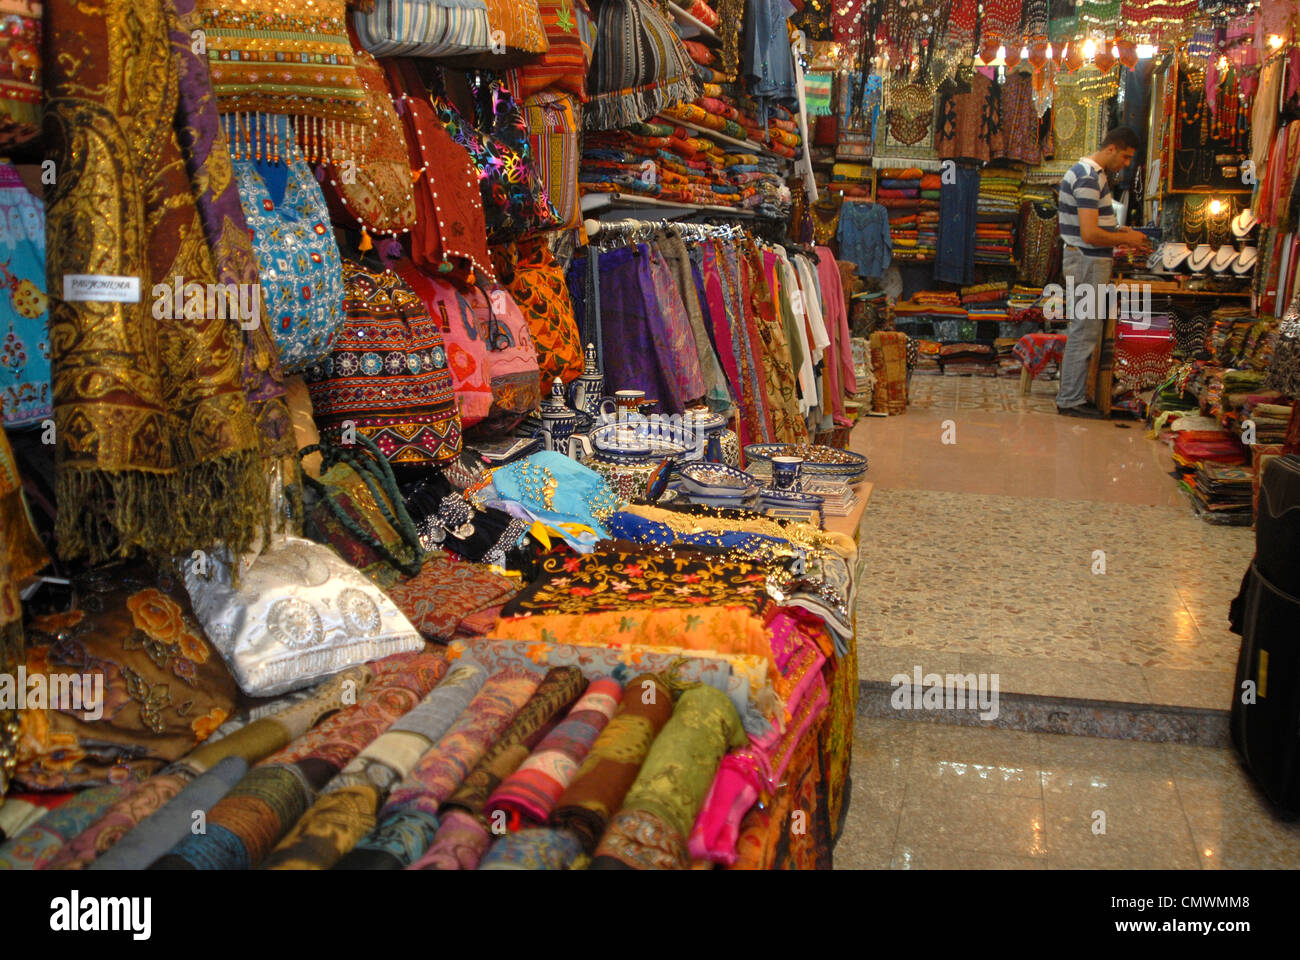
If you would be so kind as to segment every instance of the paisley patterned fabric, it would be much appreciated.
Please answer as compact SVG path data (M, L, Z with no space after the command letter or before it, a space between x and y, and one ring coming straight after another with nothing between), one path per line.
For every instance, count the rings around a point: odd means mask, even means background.
M204 740L233 713L240 699L237 688L197 623L187 597L170 575L157 575L146 563L103 569L75 581L77 603L65 612L34 617L28 622L26 665L28 677L70 674L93 677L80 703L50 700L45 708L22 710L16 781L33 789L50 790L140 780L187 753ZM94 706L95 689L102 679L102 702Z
M139 786L136 781L128 781L119 785L105 786L83 792L40 819L0 847L0 871L9 870L42 869L56 856L67 840L79 834L122 798L127 796Z
M549 820L551 825L572 832L588 855L593 852L610 819L619 809L655 739L673 713L673 695L662 680L652 674L642 674L629 681L617 711L596 740L566 789L558 799Z
M458 457L461 449L461 422L455 403L447 349L441 331L419 296L393 271L372 272L351 261L344 262L347 319L329 356L307 367L303 374L311 394L316 421L323 438L339 441L348 422L372 440L391 463L401 465L438 464Z
M513 832L497 841L483 857L478 869L483 870L559 870L572 869L582 853L582 847L575 835L568 831L536 828Z
M0 305L4 306L0 330L0 415L6 428L34 426L53 414L50 378L50 347L48 335L48 300L45 294L45 218L42 203L30 194L12 165L0 162Z
M543 396L557 375L566 383L581 375L583 368L583 346L563 270L557 264L549 248L541 238L520 241L517 250L517 260L508 273L507 286L527 321L538 360L541 388Z
M329 353L336 332L344 320L344 284L340 254L330 224L328 209L320 187L304 159L277 164L232 158L240 199L252 236L266 300L262 312L268 317L284 371L296 373ZM288 122L277 117L274 125L287 144L293 142Z
M515 594L514 582L478 564L455 561L440 551L427 560L418 576L387 587L386 593L424 638L444 642L452 638L462 620L481 610L497 606Z
M239 577L237 587L229 561L215 555L209 559L205 577L194 559L187 561L185 577L196 614L214 645L221 651L241 687L252 696L266 696L302 687L347 667L392 654L422 650L424 641L392 602L362 574L342 561L330 549L308 540L286 536L274 540Z
M307 810L314 795L367 746L432 690L448 666L439 653L394 655L374 665L375 678L351 705L254 768L208 813L206 834L188 836L152 865L152 869L245 869L258 866L281 838Z

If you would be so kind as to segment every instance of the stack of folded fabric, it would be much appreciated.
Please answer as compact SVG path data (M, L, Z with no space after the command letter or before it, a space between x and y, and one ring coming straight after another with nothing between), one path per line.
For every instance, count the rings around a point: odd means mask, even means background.
M1020 192L1024 173L1010 169L986 168L981 173L977 212L975 260L976 264L1014 266L1015 225L1019 214Z
M993 348L996 361L996 375L1000 377L1019 377L1023 368L1021 361L1014 354L1014 347L1018 341L1018 337L999 337L994 340Z
M1268 444L1281 443L1285 440L1286 430L1292 411L1291 401L1275 391L1266 391L1246 396L1242 409L1243 422L1248 419L1255 424L1255 444Z
M1039 325L1044 321L1043 304L1043 288L1023 285L1017 283L1012 288L1008 297L1008 320L1015 322L1032 322Z
M886 207L889 212L894 258L908 261L926 261L934 259L937 245L937 218L927 216L924 225L924 243L922 236L921 212L931 213L931 206L921 198L923 173L919 168L888 168L880 171L876 194L877 202ZM937 200L932 208L937 212Z
M586 136L579 180L583 191L621 192L632 193L685 203L738 206L746 199L757 194L757 189L736 182L723 172L725 155L721 147L707 138L696 136L687 128L663 122L642 122L618 131L594 132Z
M961 288L961 303L967 309L970 319L979 322L1003 322L1009 320L1008 283L995 281Z
M870 192L871 168L867 165L854 163L836 162L833 166L829 188L837 192L842 192L845 198L858 197L870 199Z
M939 355L942 348L941 344L934 340L926 339L914 339L918 347L918 358L914 373L924 375L942 375L943 371L939 363Z
M1176 472L1185 490L1189 490L1199 465L1205 462L1228 466L1241 466L1248 462L1248 454L1237 436L1225 428L1213 429L1190 429L1175 431L1172 455Z
M969 342L944 344L940 349L939 363L945 376L997 376L998 362L991 345Z
M1190 496L1198 515L1209 522L1231 525L1249 525L1253 520L1252 496L1254 473L1250 466L1229 465L1207 461L1200 461L1193 474L1181 480L1180 485Z
M795 117L789 109L779 104L772 104L765 134L761 139L770 151L788 159L795 159L800 155L802 146Z

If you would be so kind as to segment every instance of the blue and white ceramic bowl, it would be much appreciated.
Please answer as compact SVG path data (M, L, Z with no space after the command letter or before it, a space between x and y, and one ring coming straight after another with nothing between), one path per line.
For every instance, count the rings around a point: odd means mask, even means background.
M760 469L765 473L770 472L772 458L780 456L795 456L804 458L800 473L807 478L825 478L838 480L852 484L860 481L867 471L867 458L860 454L821 445L810 445L772 443L746 445L745 452L752 470L757 474Z
M750 495L757 493L760 485L756 478L745 472L719 463L693 462L680 466L678 471L683 479L682 488L689 492L707 495L724 496L739 494Z

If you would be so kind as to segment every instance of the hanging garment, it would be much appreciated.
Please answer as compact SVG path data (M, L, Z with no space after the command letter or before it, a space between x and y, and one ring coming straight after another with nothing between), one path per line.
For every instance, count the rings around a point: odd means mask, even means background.
M976 237L975 226L978 215L978 203L981 177L978 169L958 165L953 172L953 181L942 183L940 198L940 221L939 238L935 264L935 279L946 282L968 285L974 282Z
M835 233L841 258L853 262L857 265L859 277L880 277L892 262L888 212L885 207L874 203L858 201L844 202L838 216L838 227ZM829 242L829 238L818 237L819 243L824 244Z
M28 191L14 166L0 162L0 271L0 302L4 307L0 330L0 418L7 429L36 426L53 415L45 260L45 217L42 203Z

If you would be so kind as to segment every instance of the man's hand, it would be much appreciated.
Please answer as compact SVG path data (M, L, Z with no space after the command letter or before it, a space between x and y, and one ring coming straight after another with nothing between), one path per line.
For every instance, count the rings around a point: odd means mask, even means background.
M1133 247L1136 253L1141 254L1149 254L1152 250L1152 246L1147 235L1139 231L1129 228L1124 228L1120 233L1120 237L1121 241L1124 245Z

